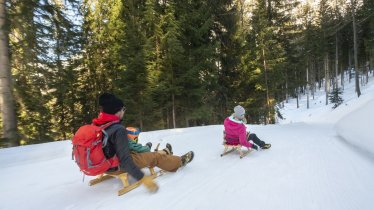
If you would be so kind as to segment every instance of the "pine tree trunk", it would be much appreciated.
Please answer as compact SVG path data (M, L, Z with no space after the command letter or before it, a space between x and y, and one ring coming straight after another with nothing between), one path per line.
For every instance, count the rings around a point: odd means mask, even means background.
M369 57L370 62L370 66L369 67L371 71L373 77L374 75L374 52L373 54L374 50L374 49L370 49L370 59Z
M311 70L312 74L311 72L312 78L312 89L311 87L312 91L312 98L314 101L314 93L316 88L316 84L314 83L316 83L315 76L315 58L313 58L313 61L311 66Z
M339 61L338 46L338 34L336 31L335 38L336 43L335 52L335 84L334 82L335 86L333 86L337 89L339 85L338 80L338 70L339 66L338 68L339 64L338 66Z
M272 8L271 1L273 0L267 0L267 13L268 21L270 22L272 19Z
M286 103L288 103L288 94L289 96L288 91L288 75L286 71L286 82L285 86L286 96Z
M325 85L326 101L326 105L328 105L328 98L330 86L330 82L329 69L329 56L327 53L325 56L324 69L325 67Z
M350 83L352 78L351 71L352 67L352 63L351 52L349 48L348 51L348 57L349 65L348 70L349 76L348 74L349 79L349 83Z
M321 73L320 68L321 67L320 63L317 63L317 78L319 91L321 89L322 85Z
M343 69L342 64L340 64L341 68L340 66L341 72L341 85L344 90L344 73L345 73Z
M270 122L271 115L270 111L270 107L269 92L268 80L267 71L266 60L264 47L262 50L263 55L263 59L264 71L265 77L266 93L266 97L267 111L267 115L266 120L267 118L265 125L266 123L269 124Z
M296 88L296 96L297 104L297 108L299 108L299 90L298 89L300 88Z
M361 86L364 86L365 84L365 72L366 74L365 70L366 72L365 66L366 65L362 63L361 66L363 66L362 73L361 71L362 75L363 76L359 77L359 78L361 82Z
M354 38L353 36L354 42L354 54L355 72L355 89L358 97L360 97L361 93L359 83L359 77L358 60L358 54L357 37L356 24L355 11L356 3L355 5L355 0L351 0L352 6L352 16L353 28L353 32Z
M309 68L308 64L309 66L309 61L307 62L306 75L307 85L306 89L307 97L307 109L309 109Z
M170 124L169 113L169 108L166 108L166 128L170 128Z
M0 0L0 102L3 130L3 138L8 142L9 146L15 146L19 145L18 137L17 132L17 122L16 115L14 98L12 92L12 82L10 65L9 48L9 41L8 36L9 34L7 22L6 6L5 4L6 0Z
M369 77L369 73L370 67L369 61L367 61L366 68L366 84L368 84Z
M173 92L172 97L172 116L173 120L172 118L173 122L173 128L176 128L176 122L175 107L175 96Z

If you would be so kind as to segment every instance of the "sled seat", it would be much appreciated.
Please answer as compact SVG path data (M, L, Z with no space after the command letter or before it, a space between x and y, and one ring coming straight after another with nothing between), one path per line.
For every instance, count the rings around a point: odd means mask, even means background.
M221 155L221 157L225 155L234 151L238 151L240 155L240 159L241 159L248 154L251 150L248 148L247 147L247 151L242 152L242 146L238 143L232 143L227 141L226 138L225 131L223 131L223 139L224 151Z
M134 182L136 183L129 184L128 177L128 173L121 171L117 170L119 171L110 172L106 172L97 176L95 179L90 180L89 185L90 186L94 185L109 179L114 178L120 179L123 185L123 188L118 191L118 196L120 196L136 188L141 185L140 181ZM163 174L163 172L162 170L156 173L153 167L152 167L150 168L149 168L151 176L153 179Z

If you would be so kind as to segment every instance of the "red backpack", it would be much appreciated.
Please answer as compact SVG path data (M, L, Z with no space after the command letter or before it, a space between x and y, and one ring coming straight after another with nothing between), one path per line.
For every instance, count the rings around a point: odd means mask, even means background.
M91 125L87 125L81 126L75 134L72 139L73 149L72 155L80 169L84 174L92 176L98 175L103 173L107 171L113 164L113 158L109 159L106 158L102 148L106 145L109 135L103 130L113 124L120 122L118 121L114 121L108 123L101 126Z

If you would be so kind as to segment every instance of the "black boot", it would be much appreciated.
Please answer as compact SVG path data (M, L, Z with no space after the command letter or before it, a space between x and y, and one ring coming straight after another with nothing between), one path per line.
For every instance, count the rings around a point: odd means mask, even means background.
M162 150L165 151L167 155L173 155L172 147L169 143L166 144L166 148Z
M152 144L153 143L149 142L145 144L147 145L146 146L150 147L148 148L151 149L152 145Z
M262 149L269 149L271 146L271 144L269 144L265 143L261 148Z

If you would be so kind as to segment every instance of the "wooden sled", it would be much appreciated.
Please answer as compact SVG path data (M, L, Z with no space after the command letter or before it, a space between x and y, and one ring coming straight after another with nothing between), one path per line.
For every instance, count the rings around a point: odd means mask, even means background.
M246 149L248 150L243 152L241 148L243 147L240 145L232 145L224 144L224 151L221 155L221 157L232 152L236 150L237 151L238 151L240 155L240 159L241 159L249 153L250 153L251 150L248 148Z
M129 185L128 177L128 173L121 171L116 171L114 172L107 172L103 174L97 176L95 179L91 180L90 179L89 185L91 186L99 183L112 178L117 178L121 180L123 185L123 188L118 191L118 196L120 196L140 186L142 182L138 181L134 183L130 184ZM151 175L150 175L153 179L164 174L165 171L161 170L162 171L155 172L153 168L149 168Z
M241 149L241 145L240 144L236 145L234 145L226 144L226 137L225 139L226 134L224 130L223 132L223 139L224 151L221 155L221 157L232 152L236 150L237 151L238 151L240 155L240 159L241 159L248 154L251 150L248 148L246 149L248 150L243 152Z

